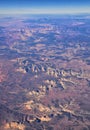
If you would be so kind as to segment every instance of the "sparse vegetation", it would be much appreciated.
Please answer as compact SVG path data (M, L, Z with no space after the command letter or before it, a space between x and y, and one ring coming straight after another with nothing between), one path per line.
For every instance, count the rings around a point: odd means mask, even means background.
M7 25L5 22L1 22L0 29L0 130L90 130L90 105L89 101L90 93L90 37L88 32L88 28L90 28L90 19L85 18L85 19L77 18L73 15L71 19L69 16L64 18L44 18L30 19L26 18L22 19L18 18L15 22L13 18L8 21L7 19Z

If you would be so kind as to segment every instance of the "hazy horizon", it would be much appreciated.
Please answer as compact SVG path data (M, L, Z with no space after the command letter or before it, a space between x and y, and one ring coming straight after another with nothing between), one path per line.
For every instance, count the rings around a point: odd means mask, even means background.
M70 0L43 0L44 1L40 0L12 0L14 1L10 0L1 0L0 3L0 14L69 14L84 13L90 13L90 1L88 0L74 0L76 1Z

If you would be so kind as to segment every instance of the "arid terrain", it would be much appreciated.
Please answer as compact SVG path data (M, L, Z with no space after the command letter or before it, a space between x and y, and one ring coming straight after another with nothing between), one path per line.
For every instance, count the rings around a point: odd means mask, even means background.
M0 18L0 130L90 130L90 68L90 15L72 16L48 16L37 16L15 17L10 17Z

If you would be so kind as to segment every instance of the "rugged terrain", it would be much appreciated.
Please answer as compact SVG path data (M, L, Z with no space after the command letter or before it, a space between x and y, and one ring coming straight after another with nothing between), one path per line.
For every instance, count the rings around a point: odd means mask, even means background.
M18 18L12 17L0 18L0 130L90 130L90 103L89 99L90 95L90 17L87 15L83 15L81 16L34 16L22 17Z

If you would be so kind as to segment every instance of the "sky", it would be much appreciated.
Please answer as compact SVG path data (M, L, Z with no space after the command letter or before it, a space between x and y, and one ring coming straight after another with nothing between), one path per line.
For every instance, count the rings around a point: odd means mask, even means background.
M78 13L90 13L90 0L0 0L0 14L64 14L71 13L69 14Z

